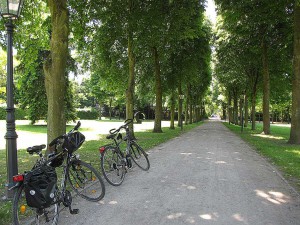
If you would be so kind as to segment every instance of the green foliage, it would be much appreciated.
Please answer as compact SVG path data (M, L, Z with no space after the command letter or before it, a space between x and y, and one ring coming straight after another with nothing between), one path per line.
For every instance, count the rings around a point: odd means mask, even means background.
M268 50L268 58L271 81L271 102L278 104L285 104L289 102L291 65L292 51L292 26L291 28L292 13L291 6L293 1L287 1L281 0L270 3L269 1L242 1L236 2L232 1L216 0L219 15L218 25L216 35L216 59L216 74L221 84L225 86L228 93L231 89L239 94L243 94L247 93L255 95L259 86L255 87L261 79L262 75L262 43L266 43ZM261 88L263 83L260 83Z
M6 112L5 108L0 108L0 120L5 120L6 118Z
M6 71L5 69L7 57L6 53L0 48L0 104L6 101L6 94L5 96L6 90Z
M77 111L77 117L80 119L86 119L91 120L100 118L99 117L99 112L95 110L81 110Z
M22 120L27 119L27 115L26 110L24 110L20 108L16 108L15 111L15 119L18 120ZM0 107L0 120L6 120L6 114L7 116L6 108Z
M99 104L107 103L108 96L114 95L114 100L122 99L127 88L128 72L128 33L130 28L133 34L133 49L135 60L136 85L135 92L135 102L139 104L153 102L155 98L154 89L154 66L151 46L158 49L163 90L166 97L169 91L176 89L181 76L196 84L193 92L203 96L211 80L210 62L211 52L209 44L211 36L210 25L204 19L204 1L161 1L153 0L148 2L142 1L132 1L130 7L127 1L101 1L97 3L89 2L87 7L76 1L70 1L71 8L72 28L74 32L72 43L78 50L76 54L82 60L84 67L91 69L91 78L89 86L92 90L92 94Z
M22 109L26 109L28 118L31 122L33 124L40 119L45 120L47 119L47 109L48 105L45 87L45 77L43 67L44 59L48 52L49 51L39 51L39 53L37 61L34 65L38 66L31 72L27 73L26 66L23 62L18 66L16 71L19 75L19 79L17 85L17 92L16 97L19 104ZM67 121L71 121L76 119L76 114L74 98L75 91L71 83L66 76L66 94L65 105L66 117ZM69 59L68 64L69 71L74 70L74 67L72 59Z
M33 71L35 72L26 73L25 65L23 62L17 67L17 71L20 75L18 76L20 77L17 84L17 94L16 96L21 108L27 109L28 113L28 119L34 124L37 120L42 119L46 120L47 110L47 99L45 89L44 75L43 68L43 58L46 53L45 51L40 51L37 62L34 64L38 67Z

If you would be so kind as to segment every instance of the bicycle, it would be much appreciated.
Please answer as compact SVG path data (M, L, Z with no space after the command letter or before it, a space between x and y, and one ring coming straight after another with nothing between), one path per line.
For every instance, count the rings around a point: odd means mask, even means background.
M145 171L149 170L150 164L147 153L143 149L132 137L130 133L129 126L130 123L134 123L132 119L127 119L122 126L117 129L112 129L108 132L111 133L105 138L112 139L114 143L102 146L99 149L100 153L101 165L101 169L104 176L108 183L114 186L120 186L124 180L127 170L132 167L132 161L140 168ZM126 142L126 147L125 152L122 151L120 145L124 142ZM125 137L123 138L120 131L125 129Z
M72 209L72 194L76 194L87 200L95 202L101 200L105 194L105 188L103 180L97 171L89 164L80 160L74 153L84 142L85 138L78 130L81 125L79 121L74 128L66 134L55 138L49 145L50 148L54 148L54 152L45 157L41 152L47 145L39 145L27 148L27 152L32 155L36 153L39 157L36 162L31 171L14 176L13 179L17 184L10 189L16 189L13 201L13 224L18 225L40 224L56 225L58 222L61 202L65 207L68 207L71 214L75 214L79 213L79 209ZM58 167L62 167L63 171L59 189L58 187L56 169ZM67 190L67 180L74 191L74 192ZM30 182L35 182L31 187Z

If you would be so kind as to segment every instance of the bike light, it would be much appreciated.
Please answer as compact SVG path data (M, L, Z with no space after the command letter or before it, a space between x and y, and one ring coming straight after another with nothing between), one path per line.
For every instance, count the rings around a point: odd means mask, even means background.
M100 153L103 153L105 151L105 147L103 146L99 148Z
M20 174L18 175L13 176L13 181L15 182L19 182L24 180L24 175Z
M24 205L23 204L20 208L20 212L21 214L25 214L26 210L26 206Z

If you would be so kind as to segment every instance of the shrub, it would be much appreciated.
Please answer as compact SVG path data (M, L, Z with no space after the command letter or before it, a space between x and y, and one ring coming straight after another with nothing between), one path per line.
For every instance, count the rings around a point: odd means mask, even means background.
M80 119L98 119L99 115L99 112L95 110L81 110L77 111L77 117Z
M15 111L15 119L18 120L22 120L26 119L26 115L27 115L25 110L18 108L16 108ZM0 107L0 120L6 120L6 108Z

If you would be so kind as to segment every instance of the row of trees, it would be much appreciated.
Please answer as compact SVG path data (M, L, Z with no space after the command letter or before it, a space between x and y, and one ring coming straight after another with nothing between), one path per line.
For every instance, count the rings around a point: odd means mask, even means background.
M29 109L32 121L46 117L48 126L48 141L65 132L66 119L74 119L74 89L69 80L69 75L88 71L91 75L89 86L93 96L100 105L106 98L115 101L122 101L126 103L126 118L133 118L134 108L137 102L144 103L155 100L155 119L154 132L161 132L161 120L163 99L169 102L172 113L171 128L174 128L175 106L179 95L185 94L186 106L186 115L193 119L197 111L211 80L210 62L211 56L210 44L211 32L210 25L204 15L204 0L154 0L144 1L129 0L123 1L117 0L84 1L66 0L29 0L25 2L21 20L17 21L14 43L20 63L17 69L19 80L16 86L18 90L18 100L21 105ZM179 116L182 112L182 105L178 104ZM1 43L4 47L4 37Z
M105 3L90 7L97 10L92 13L87 13L91 18L84 22L81 28L89 38L84 40L78 46L79 54L84 61L84 65L89 66L92 72L92 82L95 89L93 93L100 103L104 93L117 99L121 99L125 92L126 104L126 118L132 118L135 102L145 103L155 99L155 119L154 132L161 132L161 121L163 98L168 98L173 116L174 114L176 100L185 89L192 92L186 92L186 98L194 98L189 105L196 106L205 92L210 80L210 72L209 68L210 58L210 49L209 45L210 35L210 26L204 18L204 1L164 1L111 1L110 4ZM171 121L171 127L174 128L174 116ZM179 105L179 115L182 111L183 106ZM87 42L89 44L81 44Z
M262 0L240 1L238 2L230 0L215 0L219 16L216 38L216 73L218 80L226 90L227 101L227 105L231 109L230 114L235 122L237 119L240 96L245 96L241 99L245 102L246 107L245 112L248 112L248 101L251 105L252 129L255 129L255 115L258 95L262 95L263 124L263 130L265 134L270 134L270 106L273 106L274 110L278 107L287 108L292 104L291 128L290 143L300 144L300 82L300 56L300 27L300 0L282 0L274 1Z

